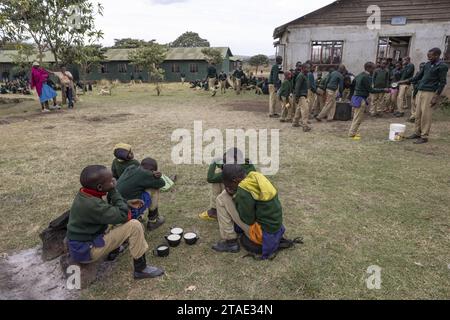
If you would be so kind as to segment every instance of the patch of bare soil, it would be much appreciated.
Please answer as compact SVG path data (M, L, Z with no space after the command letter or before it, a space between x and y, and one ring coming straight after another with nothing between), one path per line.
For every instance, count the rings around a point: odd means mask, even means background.
M228 106L229 107L231 111L244 111L261 113L268 112L268 102L264 101L254 101L250 100L248 101L238 101L224 104L224 106Z
M133 114L125 113L120 113L118 114L114 114L106 116L84 116L82 117L85 121L90 122L114 122L112 123L118 122L125 121L128 116L132 115Z
M66 280L61 270L59 258L52 261L46 262L42 260L42 253L40 248L35 248L22 251L12 255L0 258L0 300L69 300L77 298L77 292L66 289Z

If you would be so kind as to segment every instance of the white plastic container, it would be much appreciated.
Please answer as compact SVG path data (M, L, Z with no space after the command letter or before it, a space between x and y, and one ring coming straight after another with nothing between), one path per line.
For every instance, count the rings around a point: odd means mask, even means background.
M391 124L390 129L389 140L392 141L398 142L403 140L405 139L406 125L400 124Z

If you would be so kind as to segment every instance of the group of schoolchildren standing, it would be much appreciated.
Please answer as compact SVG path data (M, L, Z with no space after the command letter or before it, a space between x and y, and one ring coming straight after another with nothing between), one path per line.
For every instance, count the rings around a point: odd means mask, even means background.
M314 68L311 62L297 63L296 69L286 72L282 71L282 57L277 57L276 63L272 68L269 80L270 87L269 110L269 118L280 118L280 122L292 122L294 127L302 127L304 132L311 131L311 119L315 118L317 122L327 121L332 122L335 116L337 99L341 98L345 101L350 101L353 111L353 120L348 136L354 140L361 140L359 129L365 113L369 113L371 117L381 117L384 112L391 113L396 117L401 118L405 116L407 109L412 109L408 121L415 124L415 133L407 138L416 140L416 144L427 143L431 127L432 110L440 101L442 94L447 82L448 65L441 59L442 51L438 48L433 48L428 53L428 62L420 64L420 69L416 74L414 65L408 56L394 66L390 60L380 60L377 65L368 61L364 66L364 71L355 77L347 71L344 65L340 65L337 70L331 69L325 77L319 72L316 80L313 72ZM281 107L281 116L277 111L279 103ZM280 74L284 74L284 80L280 82Z

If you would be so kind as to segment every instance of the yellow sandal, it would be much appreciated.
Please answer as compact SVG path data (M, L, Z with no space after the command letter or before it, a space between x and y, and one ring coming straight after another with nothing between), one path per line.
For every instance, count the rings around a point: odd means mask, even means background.
M204 212L200 214L199 213L199 217L201 220L208 221L217 221L217 218L212 218L214 217L209 216L208 211L206 211Z

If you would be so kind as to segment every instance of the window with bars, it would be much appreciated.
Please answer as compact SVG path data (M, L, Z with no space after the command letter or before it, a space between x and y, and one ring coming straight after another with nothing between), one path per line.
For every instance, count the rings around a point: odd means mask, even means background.
M118 64L118 72L121 73L127 73L128 70L127 65L126 63L122 63Z
M176 63L173 63L172 66L172 73L180 73L180 65Z
M311 48L311 60L314 64L321 65L338 65L342 63L343 47L343 41L313 41Z
M444 61L445 61L449 63L450 63L450 36L447 36L446 39L446 41L444 53Z
M190 72L193 73L198 73L198 64L194 63L191 63L190 66Z

